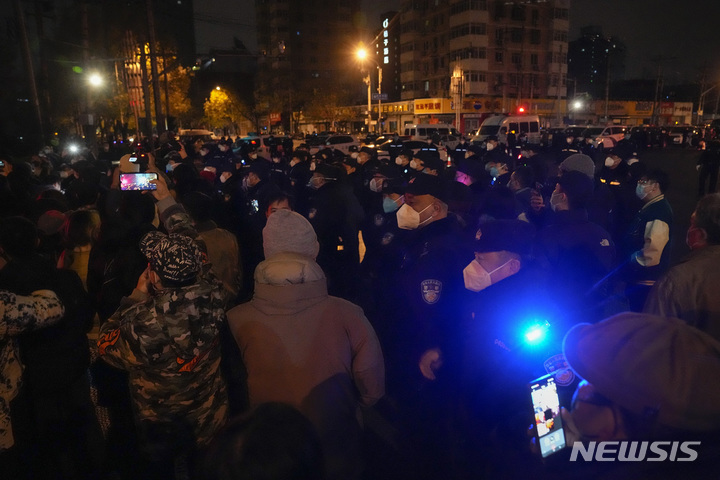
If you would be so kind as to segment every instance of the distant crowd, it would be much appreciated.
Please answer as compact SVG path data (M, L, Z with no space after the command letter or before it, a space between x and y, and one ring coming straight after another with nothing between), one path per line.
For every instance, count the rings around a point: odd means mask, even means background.
M689 466L642 464L635 477L682 478L704 475L720 464L720 392L713 378L720 372L720 296L714 293L720 273L720 194L715 194L720 158L720 143L698 141L698 201L685 239L672 237L673 210L665 195L672 184L666 173L643 162L643 145L629 132L612 149L567 133L543 146L512 138L505 145L492 136L476 145L463 138L451 149L432 137L412 151L398 134L393 136L386 156L369 146L317 149L285 141L260 144L225 138L210 143L166 133L122 147L118 142L103 143L98 151L45 148L28 159L0 157L0 469L8 478L207 479L560 478L629 476L623 465L569 464L564 456L573 442L629 440L703 440L699 461ZM561 452L542 462L527 431L534 415L548 425L563 424ZM531 411L528 381L553 374L563 410ZM674 267L669 261L672 243L686 241L690 255Z

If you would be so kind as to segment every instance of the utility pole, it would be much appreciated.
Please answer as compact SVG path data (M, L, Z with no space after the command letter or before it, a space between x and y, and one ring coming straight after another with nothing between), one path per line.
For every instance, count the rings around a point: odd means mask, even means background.
M167 125L163 118L160 93L157 62L156 43L154 21L153 3L152 0L146 0L147 20L148 27L149 49L151 68L153 96L158 135L162 129L167 130Z
M44 133L42 116L35 78L27 33L25 19L21 4L19 0L15 0L14 4L20 32L23 50L31 96L37 119L40 136L44 141Z

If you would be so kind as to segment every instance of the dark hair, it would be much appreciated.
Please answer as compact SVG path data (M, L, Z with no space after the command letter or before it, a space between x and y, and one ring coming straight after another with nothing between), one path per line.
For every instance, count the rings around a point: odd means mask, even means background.
M641 175L650 181L657 182L662 193L666 193L669 187L669 177L666 172L660 169L652 169Z
M211 219L211 215L214 209L214 201L212 197L204 192L194 191L187 194L182 197L182 203L191 217L196 222L204 222Z
M100 229L100 218L97 210L77 210L69 214L65 225L64 234L64 238L67 248L73 248L77 246L91 245L98 237Z
M569 206L572 210L586 208L592 198L594 186L593 180L583 173L578 171L567 171L558 179L558 183L567 197Z
M716 193L707 195L700 200L697 205L695 211L695 217L694 222L696 226L705 230L707 234L707 242L710 244L720 244L720 193Z
M292 199L289 195L282 191L277 191L268 195L265 201L268 207L274 203L282 202L286 200L290 206L291 209L294 210L294 203Z
M260 405L248 414L231 421L216 435L205 456L203 472L205 480L320 480L325 479L322 449L315 429L308 419L294 407L285 404L272 402Z
M532 187L535 182L533 169L528 166L520 166L513 172L517 181L523 188L528 187Z

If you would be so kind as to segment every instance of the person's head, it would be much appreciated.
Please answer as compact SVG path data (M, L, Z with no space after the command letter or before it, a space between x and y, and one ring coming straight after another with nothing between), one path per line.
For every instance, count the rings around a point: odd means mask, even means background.
M284 210L293 211L291 200L289 196L281 191L271 195L267 198L268 206L266 213L266 218L272 214L279 210Z
M498 145L498 138L495 136L491 136L486 139L486 149L488 152L494 150Z
M444 186L440 178L432 175L419 174L408 182L405 193L405 204L397 211L398 226L403 229L411 229L422 228L433 222L447 217L448 205L444 200L445 196Z
M565 173L559 178L550 200L551 208L556 211L569 210L576 210L586 208L593 195L594 182L583 173L578 171L570 171Z
M295 212L283 209L279 209L269 216L263 232L263 246L265 258L269 259L275 255L282 253L297 253L315 260L319 252L319 245L316 234L312 226L306 218Z
M369 147L365 146L360 149L357 159L359 165L364 165L368 161L376 154L375 150Z
M65 244L69 248L92 245L97 239L99 235L101 223L99 213L95 210L87 209L89 210L77 210L70 213L64 228L63 237Z
M411 161L413 156L412 151L408 150L402 150L397 156L395 160L395 163L400 166L405 166L409 165L410 161Z
M566 142L568 145L572 145L574 143L575 139L573 135L569 134L567 134L566 137Z
M612 317L597 323L576 325L566 334L563 344L563 353L570 367L584 381L579 386L573 399L571 419L582 440L607 441L626 439L635 440L648 440L661 436L668 437L719 431L720 427L720 388L715 380L720 373L720 341L679 319L627 312Z
M404 203L404 197L405 191L401 181L389 181L385 182L382 190L383 198L383 211L386 213L396 212Z
M353 174L356 170L358 166L357 155L355 157L349 156L344 157L341 161L341 163L345 169L347 175Z
M435 150L421 150L414 156L421 164L423 173L424 173L436 176L440 175L444 170L445 166L440 157L439 153Z
M533 187L535 183L534 177L534 173L531 167L525 166L520 166L512 172L508 185L508 186L514 193L524 189Z
M150 280L157 290L164 288L177 288L195 284L203 263L203 254L197 243L191 238L184 235L176 234L165 235L157 230L146 234L140 242L140 249L149 261L150 271Z
M293 167L298 164L304 162L309 162L310 156L308 151L296 149L293 153L290 163L290 166Z
M593 161L589 156L579 153L568 156L559 166L559 175L563 175L565 172L574 171L582 172L590 178L594 178L595 166Z
M275 480L321 480L325 479L323 453L318 436L311 422L292 406L280 403L264 403L246 414L231 420L214 438L205 457L204 480L236 480L240 479Z
M267 181L270 177L270 163L266 161L261 159L254 162L250 165L249 170L247 177L247 183L248 187L253 187L257 185L263 181Z
M531 257L535 229L531 224L518 220L494 220L481 225L477 231L473 250L475 258L463 271L464 282L467 289L476 292L480 291L520 271L525 261Z
M331 182L334 182L340 179L342 174L340 168L330 164L323 163L316 166L314 171L310 180L310 187L314 189L318 189Z
M618 155L614 154L610 154L605 158L604 165L604 166L612 170L616 169L622 162L622 160Z
M720 194L716 193L707 195L698 202L695 209L690 218L690 225L686 237L686 244L693 250L701 248L710 245L720 245Z
M644 202L646 203L667 192L669 184L669 176L662 170L658 169L654 169L648 171L641 176L637 183L636 192L637 196Z

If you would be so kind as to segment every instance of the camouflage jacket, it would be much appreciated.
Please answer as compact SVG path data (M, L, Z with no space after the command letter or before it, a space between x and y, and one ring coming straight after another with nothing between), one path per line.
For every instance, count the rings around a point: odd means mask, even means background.
M138 420L158 423L183 422L192 429L199 444L205 444L224 423L227 416L227 401L226 386L220 371L220 357L219 330L226 318L225 311L227 296L220 281L209 272L204 272L195 284L185 287L167 288L150 296L137 290L122 300L119 309L101 326L98 342L98 353L110 365L129 371L131 393ZM169 231L188 235L186 215L180 206L171 202L173 215L164 221ZM184 231L177 231L181 225Z
M35 292L30 296L19 296L6 291L0 291L0 441L0 451L11 447L14 443L9 408L9 403L17 394L21 384L22 366L19 360L16 343L13 337L54 323L61 319L64 313L64 308L55 293L47 290L40 290Z

